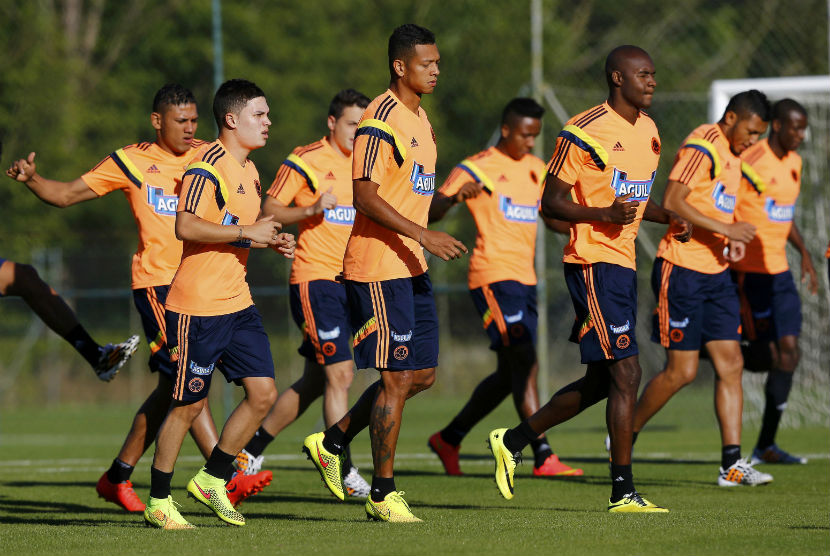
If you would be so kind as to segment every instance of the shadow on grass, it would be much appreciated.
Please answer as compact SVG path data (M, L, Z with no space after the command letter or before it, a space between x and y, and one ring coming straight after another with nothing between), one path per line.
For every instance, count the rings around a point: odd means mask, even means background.
M4 486L14 488L25 488L49 486L54 487L73 487L96 488L96 482L60 481L50 481L46 480L42 481L33 481L12 481L0 482L0 486Z
M808 530L823 531L830 530L830 525L799 525L795 526L789 526L788 529L799 530Z
M29 525L73 526L93 527L102 526L113 527L111 526L130 527L145 527L142 521L130 522L111 520L72 518L61 519L57 518L45 518L39 517L30 519L21 517L2 516L0 519L4 525L12 525L16 524Z
M5 511L13 514L56 513L68 513L115 514L124 515L125 511L117 508L108 508L94 507L75 503L55 501L41 501L18 499L4 497L0 502L0 511Z

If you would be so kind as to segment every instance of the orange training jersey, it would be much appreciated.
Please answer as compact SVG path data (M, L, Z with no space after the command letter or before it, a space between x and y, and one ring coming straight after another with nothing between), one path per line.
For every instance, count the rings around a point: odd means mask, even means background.
M471 290L497 281L514 280L526 285L536 285L534 261L538 208L541 195L541 181L545 175L545 163L533 154L527 154L520 160L515 160L494 147L490 148L466 159L454 168L438 192L448 196L455 195L466 182L474 181L482 185L482 192L476 197L465 201L476 223L477 231L476 244L469 264L468 285Z
M423 108L419 106L417 115L403 105L391 91L387 91L372 101L361 118L355 138L352 171L352 178L356 180L369 180L379 185L378 194L404 217L423 227L427 226L429 208L435 187L435 166L437 154L434 133ZM422 248L417 241L401 235L375 222L361 213L357 213L344 256L343 272L346 279L364 282L388 280L416 276L426 272L427 267Z
M352 205L352 157L343 155L339 148L331 144L326 137L314 143L295 149L281 165L267 194L286 205L294 204L301 207L311 206L329 189L337 198L337 207L299 222L299 235L290 277L291 284L321 279L332 280L343 270L343 256L354 221L355 211Z
M132 289L138 289L170 284L181 259L182 244L175 236L174 225L182 174L186 165L205 142L194 139L191 149L185 153L177 156L164 150L155 142L146 142L130 145L115 151L82 177L86 185L100 197L120 188L125 195L135 218L138 231L138 246L132 262Z
M677 154L668 180L677 181L687 186L690 192L685 201L706 216L727 223L735 221L734 214L741 177L741 160L731 152L729 144L717 124L704 124L695 129L684 141ZM657 255L678 266L708 274L718 273L728 268L728 261L724 253L727 243L725 236L695 226L691 239L686 243L679 242L672 236L679 231L671 226L660 242Z
M795 205L800 191L801 157L794 151L789 152L780 160L769 147L768 139L763 139L742 153L742 179L735 214L736 220L750 223L756 226L756 237L747 245L745 257L740 261L731 265L737 271L770 274L775 274L787 271L789 267L786 255L786 245L793 221Z
M635 240L650 194L659 160L661 145L656 125L649 116L642 111L633 125L616 113L606 102L571 118L558 136L553 156L548 166L548 173L573 186L571 193L575 203L590 207L607 207L612 205L615 198L633 192L629 200L640 201L635 221L627 225L596 222L586 223L570 223L570 240L564 251L564 262L582 264L604 262L635 269Z
M184 240L182 260L169 291L166 308L179 313L196 316L212 316L228 314L242 310L254 304L245 277L250 240L244 240L237 242L208 244ZM255 222L259 213L261 191L258 173L252 161L246 160L244 167L227 151L219 140L201 147L184 173L181 193L177 210L189 212L209 222L224 225L249 225Z

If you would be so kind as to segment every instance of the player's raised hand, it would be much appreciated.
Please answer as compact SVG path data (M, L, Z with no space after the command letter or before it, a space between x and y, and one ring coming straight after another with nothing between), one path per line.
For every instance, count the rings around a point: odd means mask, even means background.
M454 203L460 203L465 201L468 199L477 197L481 192L483 188L481 183L475 181L471 181L464 184L454 196Z
M607 221L615 224L624 225L631 224L636 218L639 205L639 201L631 201L627 200L635 193L632 191L622 196L616 197L612 205L607 208Z
M276 242L273 247L276 251L280 253L286 258L293 259L296 245L296 242L293 234L287 233L279 233Z
M468 251L467 247L449 234L439 231L424 229L420 236L420 244L428 251L446 261L459 258Z
M280 234L281 227L278 222L273 221L273 214L260 219L253 224L244 226L243 235L252 241L263 244L272 245L276 245Z
M725 235L731 240L745 243L749 243L756 236L756 227L750 223L744 222L734 222L727 225Z
M677 240L684 243L689 241L692 235L693 229L693 224L680 216L673 212L669 211L669 225L680 229L680 231L673 234L673 237Z
M10 168L6 171L6 175L15 180L21 182L26 182L36 175L36 165L34 161L36 153L35 152L31 152L26 159L19 159L12 164Z
M337 197L332 192L334 188L330 186L318 199L314 204L314 214L321 214L324 210L331 209L336 207Z

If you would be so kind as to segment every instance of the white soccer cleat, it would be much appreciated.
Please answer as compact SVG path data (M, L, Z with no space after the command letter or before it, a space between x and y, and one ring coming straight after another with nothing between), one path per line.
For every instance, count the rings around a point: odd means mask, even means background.
M360 475L356 467L352 466L343 479L343 484L348 496L359 498L367 498L370 493L370 486L366 480Z
M98 378L103 381L107 382L112 380L121 368L135 352L139 343L139 335L132 335L124 342L117 344L108 344L101 347L101 354L98 363L94 366L94 370Z
M718 485L722 487L749 486L755 486L767 484L773 481L773 476L769 474L761 472L755 469L750 461L742 458L727 469L719 468Z
M264 454L256 457L251 454L244 449L237 455L235 461L237 470L244 475L255 475L260 472L264 462Z

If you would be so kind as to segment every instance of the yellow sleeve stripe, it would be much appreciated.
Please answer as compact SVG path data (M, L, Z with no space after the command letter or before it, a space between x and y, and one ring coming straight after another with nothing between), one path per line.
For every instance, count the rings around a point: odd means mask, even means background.
M118 149L110 155L113 160L131 182L138 187L141 188L144 181L142 172L140 171L126 155L122 149Z
M741 169L742 177L747 180L760 196L766 190L766 184L758 173L754 169L751 165L744 161L741 161Z
M380 120L374 119L366 119L360 123L356 132L356 137L363 135L369 135L385 141L392 146L396 161L400 167L407 156L406 149L393 130L388 124Z
M604 170L609 161L609 155L602 145L589 135L583 129L571 124L565 126L560 134L563 138L567 139L584 151L587 152L600 170Z
M216 170L214 166L202 161L198 161L189 165L186 169L184 174L185 178L189 175L196 175L204 177L213 182L215 188L217 203L220 209L223 208L229 198L228 189L222 177Z
M458 167L465 171L473 177L476 182L480 183L487 192L492 195L495 189L494 183L492 181L475 163L467 159L460 163Z
M702 139L691 139L681 146L681 149L687 148L691 148L703 153L709 158L711 163L710 172L710 179L715 179L720 175L721 167L718 153L716 147L709 141Z
M309 167L307 163L298 156L292 153L288 155L287 159L285 160L283 164L296 171L305 179L309 187L313 193L316 193L318 189L318 179L313 170Z

